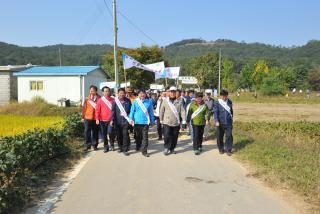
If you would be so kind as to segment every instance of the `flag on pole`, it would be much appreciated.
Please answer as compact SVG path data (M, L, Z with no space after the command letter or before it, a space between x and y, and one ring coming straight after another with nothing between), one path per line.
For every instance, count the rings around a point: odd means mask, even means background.
M152 72L160 72L152 68L147 67L147 65L145 65L139 62L133 58L128 55L124 53L122 55L123 59L123 63L124 69L128 69L134 67L138 68L139 69L146 70Z
M166 67L168 68L164 68L161 74L156 73L155 78L156 79L164 78L173 79L177 79L179 76L180 71L180 67Z
M146 67L154 71L156 75L159 74L157 75L161 75L163 71L165 68L164 61L161 62L150 64L145 65Z

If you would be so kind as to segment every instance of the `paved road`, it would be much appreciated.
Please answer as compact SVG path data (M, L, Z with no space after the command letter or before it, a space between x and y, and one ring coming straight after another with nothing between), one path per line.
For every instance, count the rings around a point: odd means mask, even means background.
M297 213L275 194L263 187L246 176L247 172L232 158L225 155L219 156L214 141L206 141L204 147L204 153L196 157L191 149L191 142L184 136L180 139L177 155L164 156L162 152L163 148L162 142L151 141L150 151L151 155L148 159L138 153L133 153L128 157L113 151L105 155L102 150L92 153L90 158L57 202L52 206L51 213L69 213L85 214L92 213L129 214L180 214L242 213Z

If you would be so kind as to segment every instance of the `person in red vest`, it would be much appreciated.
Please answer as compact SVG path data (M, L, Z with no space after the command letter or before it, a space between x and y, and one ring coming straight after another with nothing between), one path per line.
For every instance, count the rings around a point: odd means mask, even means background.
M112 120L112 107L114 100L111 96L110 88L106 86L102 88L103 96L99 99L97 103L97 107L95 112L96 124L100 126L100 130L103 138L104 146L104 152L108 152L109 150L108 140L108 136L109 134L110 143L110 147L112 151L114 150L114 146L113 137L111 136L112 132L113 121Z
M100 97L97 93L97 87L93 85L91 85L89 89L89 94L87 98L86 97L83 104L82 117L82 121L84 124L85 129L84 133L85 137L85 147L84 151L88 151L91 147L91 146L96 150L97 150L98 142L98 127L96 124L95 115L96 105Z

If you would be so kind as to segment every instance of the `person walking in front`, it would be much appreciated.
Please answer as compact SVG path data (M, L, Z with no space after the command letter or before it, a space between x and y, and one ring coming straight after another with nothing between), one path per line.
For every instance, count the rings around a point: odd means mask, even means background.
M131 120L128 115L129 115L131 107L131 102L129 98L125 97L125 90L124 88L120 88L119 90L118 88L118 96L116 97L112 107L113 123L115 130L116 128L117 137L119 148L119 152L123 152L127 157L129 155L130 145L129 128L129 124Z
M220 94L220 98L216 101L214 103L214 110L215 108L214 115L215 125L217 128L217 144L220 154L222 154L226 151L229 156L232 154L233 138L232 132L233 126L233 109L232 102L228 97L228 91L224 90L221 90ZM223 141L224 135L226 135L226 142Z
M176 93L177 89L174 87L170 87L170 91L169 96L163 102L160 109L160 120L162 125L163 123L164 145L164 153L165 155L174 154L178 139L180 127L181 124L183 124L183 128L186 128L186 117L185 110L183 106L182 102L176 99Z
M110 147L113 152L114 148L114 141L113 143L114 138L110 135L112 135L112 105L114 101L115 100L111 97L110 88L106 86L102 88L103 96L99 99L97 103L95 115L96 117L96 124L100 126L100 132L101 132L104 144L104 152L108 152ZM110 146L109 148L108 141L108 136L109 134Z
M209 124L205 126L204 132L204 136L206 139L209 135L211 125L210 122L213 121L214 107L214 100L211 96L211 90L207 90L209 89L205 90L206 97L205 97L204 101L208 108L208 118Z
M192 126L193 132L193 138L192 136L193 144L193 149L195 153L195 155L199 155L202 151L203 134L204 132L205 125L208 125L209 122L208 117L208 107L205 103L203 99L203 94L199 92L196 94L196 98L190 105L187 117L187 122L189 125L190 121Z
M157 122L157 126L158 140L162 140L163 135L162 132L163 134L162 127L162 123L161 125L159 117L160 113L160 108L162 103L165 98L166 100L166 93L167 92L163 91L157 101L156 107L154 111L154 115Z
M140 90L139 95L138 93L138 98L135 99L131 107L130 114L129 118L132 120L130 125L134 125L135 133L136 147L136 151L139 151L142 146L142 153L145 157L149 157L149 155L147 151L148 147L148 136L149 126L154 123L154 116L152 102L148 99L146 99L146 93L144 90Z
M97 150L98 142L98 134L99 128L97 124L96 125L95 115L96 105L100 97L97 93L97 87L93 85L92 84L89 88L89 94L87 98L86 97L83 103L82 118L82 120L81 120L84 124L85 146L85 147L84 151L88 151L92 146L95 150Z

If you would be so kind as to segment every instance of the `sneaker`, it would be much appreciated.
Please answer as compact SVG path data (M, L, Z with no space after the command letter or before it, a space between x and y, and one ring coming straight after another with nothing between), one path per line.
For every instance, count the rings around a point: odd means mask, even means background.
M178 153L174 150L171 150L170 153L172 154L176 154Z
M94 151L98 151L98 150L97 146L94 146Z
M147 157L151 156L147 153L143 153L142 155L146 157Z
M221 155L224 154L224 150L220 150L219 152Z
M201 153L203 151L202 147L200 147L199 150Z
M115 150L114 146L111 146L110 149L110 151L114 151Z
M195 150L195 155L200 155L200 151L199 150Z
M120 149L119 148L118 153L122 153L124 151Z
M170 151L167 149L164 150L164 155L166 155L166 156L170 154Z
M87 147L83 149L84 152L88 152L91 148L92 147Z
M229 150L227 153L228 156L231 156L232 154L231 150L230 152Z
M130 155L128 151L124 152L125 157L126 156L129 156Z

